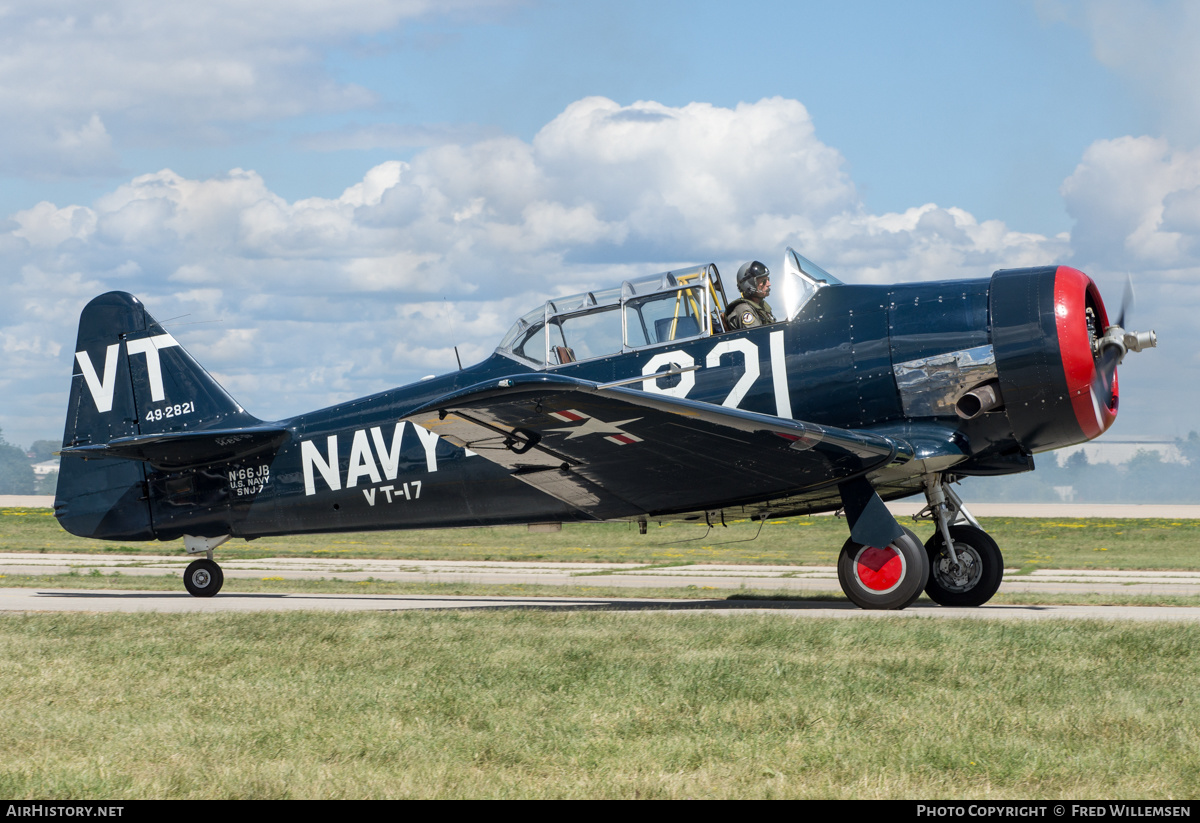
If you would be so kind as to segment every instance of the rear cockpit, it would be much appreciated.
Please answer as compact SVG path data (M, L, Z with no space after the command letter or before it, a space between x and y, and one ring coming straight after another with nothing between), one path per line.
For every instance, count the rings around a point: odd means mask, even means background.
M623 282L619 287L553 299L519 319L501 342L499 350L540 366L554 366L669 343L710 336L724 331L725 293L715 264L668 272Z
M499 345L498 352L543 368L713 336L733 330L726 319L727 297L716 265L708 264L622 282L618 287L552 299L518 319ZM841 282L789 248L777 280L783 311L782 316L791 321L820 288Z

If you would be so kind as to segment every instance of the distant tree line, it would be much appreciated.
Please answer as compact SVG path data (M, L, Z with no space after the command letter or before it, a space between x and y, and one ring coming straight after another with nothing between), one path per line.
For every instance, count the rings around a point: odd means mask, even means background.
M1035 471L1011 476L988 478L970 478L963 481L960 492L969 506L971 499L993 502L1057 502L1061 500L1085 503L1200 503L1200 434L1192 430L1186 438L1176 439L1175 444L1188 463L1166 462L1156 450L1140 450L1124 464L1090 463L1084 451L1073 453L1060 467L1053 452L1035 455Z
M46 440L35 441L28 451L7 442L0 430L0 494L19 495L54 494L57 483L57 472L37 478L32 468L33 464L49 460L60 447L58 442Z

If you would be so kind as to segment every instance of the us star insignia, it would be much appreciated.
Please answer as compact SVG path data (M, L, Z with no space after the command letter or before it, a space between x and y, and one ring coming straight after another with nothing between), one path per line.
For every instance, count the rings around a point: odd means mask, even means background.
M623 431L622 427L643 418L635 418L612 422L606 422L574 410L566 410L559 412L551 412L550 416L565 422L582 422L578 425L564 428L549 429L548 432L567 433L566 441L592 434L604 435L603 439L620 445L624 445L643 441L644 439Z

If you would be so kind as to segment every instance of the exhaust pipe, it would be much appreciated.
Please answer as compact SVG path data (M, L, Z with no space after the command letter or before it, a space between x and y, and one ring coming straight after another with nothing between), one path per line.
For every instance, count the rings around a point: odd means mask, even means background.
M997 381L989 381L978 386L964 394L956 401L955 410L958 416L965 420L972 420L1002 405L1003 401Z

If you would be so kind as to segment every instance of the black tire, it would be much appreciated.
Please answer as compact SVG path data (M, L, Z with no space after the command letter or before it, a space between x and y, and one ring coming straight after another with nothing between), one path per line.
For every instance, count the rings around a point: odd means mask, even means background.
M849 539L843 547L838 562L838 577L843 591L850 600L863 609L880 610L897 610L905 608L917 599L926 586L929 570L929 560L925 549L914 535L907 531L883 549L864 546Z
M984 530L968 525L956 525L948 528L960 563L957 573L951 567L940 530L936 531L926 544L930 562L930 574L925 591L931 599L943 606L954 607L977 607L987 602L997 591L1003 576L1003 557L996 543Z
M199 559L189 564L184 575L184 584L189 594L198 597L212 597L219 592L223 584L223 573L219 565L213 561L206 559Z

